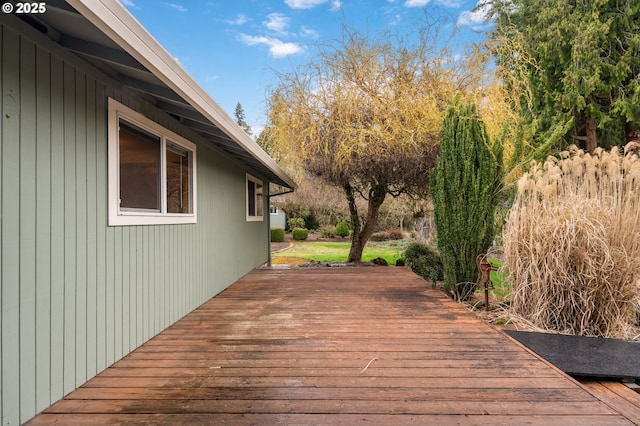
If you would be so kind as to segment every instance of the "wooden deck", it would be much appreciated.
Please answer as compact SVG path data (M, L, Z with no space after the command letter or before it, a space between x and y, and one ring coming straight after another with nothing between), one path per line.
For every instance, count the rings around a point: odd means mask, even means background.
M623 414L635 424L640 425L640 394L621 383L613 380L601 379L584 377L579 380L587 390L597 398L607 403L617 411Z
M609 405L586 391L580 384L430 287L427 283L404 268L364 267L332 268L259 269L244 278L35 418L31 424L224 424L474 424L609 425L634 423Z

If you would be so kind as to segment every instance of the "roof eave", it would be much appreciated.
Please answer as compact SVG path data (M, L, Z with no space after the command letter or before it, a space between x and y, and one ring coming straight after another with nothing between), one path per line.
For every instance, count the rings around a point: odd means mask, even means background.
M292 178L287 175L275 161L258 146L182 67L119 2L111 0L65 0L88 20L145 67L166 85L225 133L243 149L272 172L287 186L293 189L296 185Z

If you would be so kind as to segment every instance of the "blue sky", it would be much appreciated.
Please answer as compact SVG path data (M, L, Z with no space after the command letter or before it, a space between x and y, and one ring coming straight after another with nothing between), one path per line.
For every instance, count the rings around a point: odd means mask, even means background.
M343 26L361 33L379 36L385 29L403 34L411 34L425 14L435 15L442 14L450 17L450 23L441 29L449 33L456 24L460 30L456 39L462 45L481 39L482 14L472 12L479 0L165 0L120 0L141 23L223 108L234 118L235 105L240 102L245 112L246 120L254 129L255 136L265 124L266 99L269 89L277 84L276 72L289 72L308 61L317 51L320 44L340 38Z

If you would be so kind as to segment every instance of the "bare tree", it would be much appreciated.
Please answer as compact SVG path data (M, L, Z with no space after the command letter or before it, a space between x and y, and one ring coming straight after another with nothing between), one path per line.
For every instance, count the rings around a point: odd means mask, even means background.
M437 156L440 127L444 111L455 90L455 73L443 50L436 50L435 35L425 30L414 45L385 37L380 42L356 33L345 32L344 40L326 49L306 66L293 73L280 76L280 83L272 93L269 104L269 116L275 141L280 150L296 153L307 171L342 189L347 201L353 233L349 261L360 262L364 247L375 229L380 209L387 195L414 194L428 189L428 176ZM356 201L360 196L366 200L366 213L361 214Z

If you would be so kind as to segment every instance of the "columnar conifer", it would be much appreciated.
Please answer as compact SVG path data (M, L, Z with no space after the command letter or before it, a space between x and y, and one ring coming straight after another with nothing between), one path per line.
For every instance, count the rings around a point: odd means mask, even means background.
M431 189L434 206L435 221L438 235L437 241L443 265L445 282L445 290L458 299L464 300L470 297L475 287L478 274L475 260L478 255L487 251L495 234L494 214L500 182L501 149L499 143L491 147L484 124L478 114L475 105L471 104L462 105L456 102L448 110L443 123L440 151L434 173L431 180Z

